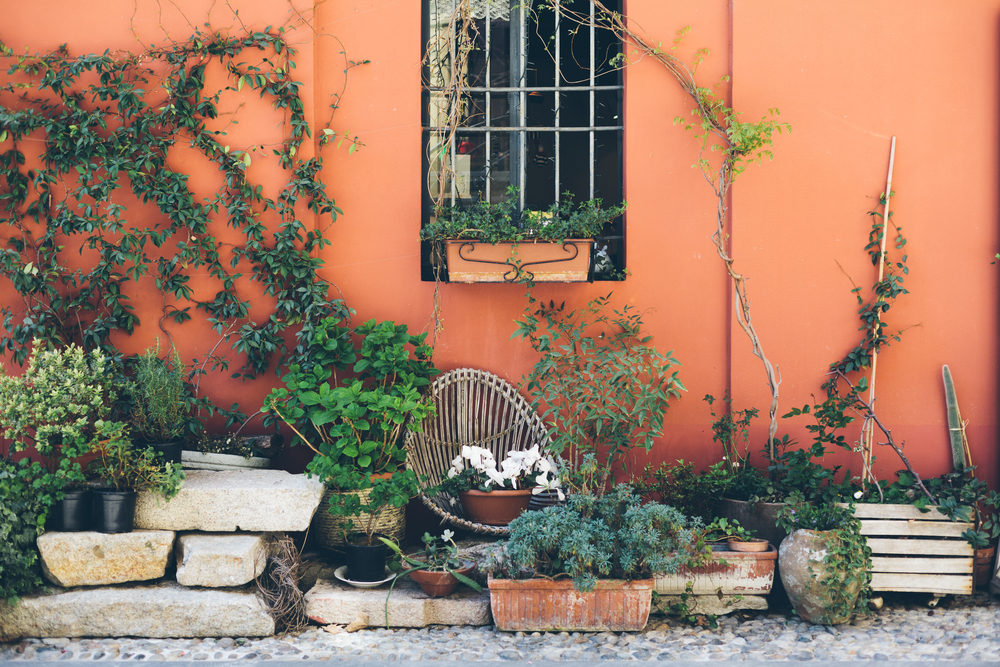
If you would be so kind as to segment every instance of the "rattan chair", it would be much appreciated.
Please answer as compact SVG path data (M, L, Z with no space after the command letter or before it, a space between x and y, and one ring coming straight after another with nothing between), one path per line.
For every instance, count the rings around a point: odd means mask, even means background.
M422 484L424 489L437 485L464 444L489 449L499 463L510 451L527 449L536 444L543 448L548 444L547 431L541 419L513 386L498 376L482 370L463 368L444 373L433 382L431 389L437 410L435 415L424 420L420 431L408 431L405 440L409 466L421 478L428 478ZM422 500L442 521L470 531L493 536L506 536L509 529L470 522L464 518L460 503L450 495L442 493L432 498L423 493Z

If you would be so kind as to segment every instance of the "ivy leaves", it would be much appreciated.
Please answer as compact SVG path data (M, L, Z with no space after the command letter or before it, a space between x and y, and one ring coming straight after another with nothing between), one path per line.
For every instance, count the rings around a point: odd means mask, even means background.
M112 331L131 333L141 324L128 295L148 276L162 296L164 317L180 326L198 310L247 359L235 376L253 378L266 371L277 354L282 367L297 351L288 349L285 332L291 325L307 330L325 316L347 314L342 301L330 301L327 283L318 276L324 262L314 255L330 241L300 217L301 207L334 223L340 212L320 178L322 159L295 159L300 144L311 135L298 91L301 83L293 80L295 50L287 45L281 28L234 36L197 32L188 40L122 57L103 54L70 58L65 48L48 54L16 57L6 48L10 75L29 79L21 108L0 110L0 224L7 247L0 251L0 274L11 282L24 304L0 309L4 330L0 346L22 364L35 337L60 345L75 341L115 354ZM213 59L224 65L235 91L248 87L287 113L279 162L289 180L274 200L248 179L251 151L223 149L211 122L219 116L221 91L206 88L206 72ZM173 168L166 158L174 146L188 144L219 166L225 186L214 196L198 201L187 174ZM247 276L277 301L271 313L256 322L239 286ZM219 285L214 298L196 299L191 277L205 273ZM141 202L155 205L162 217L126 208L125 190ZM88 269L69 269L71 256L96 252ZM224 224L242 233L242 241L222 243L218 229ZM236 62L247 49L265 54L259 63ZM36 156L24 151L37 145L42 149ZM45 143L27 143L40 135Z

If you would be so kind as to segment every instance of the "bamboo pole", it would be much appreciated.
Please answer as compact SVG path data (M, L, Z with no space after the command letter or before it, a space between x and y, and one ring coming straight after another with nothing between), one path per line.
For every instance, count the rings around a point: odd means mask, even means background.
M886 249L888 234L888 223L890 215L890 204L892 179L896 139L894 135L891 139L890 155L883 213L883 222L878 279L879 284L884 277ZM872 462L872 444L874 432L874 425L873 420L866 418L862 433L862 446L864 473L864 477L869 478L872 482L876 482L875 476L871 468ZM876 347L872 354L872 367L869 388L869 404L874 411L875 393L875 387L878 351ZM873 335L877 335L877 328L880 321L880 317L874 325Z

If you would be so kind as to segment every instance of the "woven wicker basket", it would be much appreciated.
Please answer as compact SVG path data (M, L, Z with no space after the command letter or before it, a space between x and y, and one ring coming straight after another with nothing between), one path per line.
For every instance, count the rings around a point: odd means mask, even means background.
M361 495L362 501L366 500L370 490L342 492L327 489L312 522L312 530L316 537L316 543L323 548L337 550L344 544L344 531L349 517L335 516L328 511L330 497L337 493ZM375 524L375 533L383 535L399 542L403 539L405 532L405 506L398 508L391 506L382 511ZM367 522L369 515L364 513L357 517L350 517L357 525Z

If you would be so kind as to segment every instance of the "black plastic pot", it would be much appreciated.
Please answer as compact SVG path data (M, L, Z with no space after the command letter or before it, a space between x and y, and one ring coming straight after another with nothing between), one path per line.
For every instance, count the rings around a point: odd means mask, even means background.
M151 447L163 458L165 462L172 462L177 464L181 464L182 448L186 444L186 440L180 439L167 443L146 443L144 446Z
M104 533L126 533L133 531L136 500L137 495L134 491L94 490L94 530Z
M72 532L78 532L91 530L93 498L92 492L87 490L67 492L64 499L56 502L52 509L48 526L51 531Z
M344 548L347 571L346 575L349 580L357 582L369 582L380 581L386 578L385 571L387 548L385 544L379 542L378 544L366 545L345 544Z

